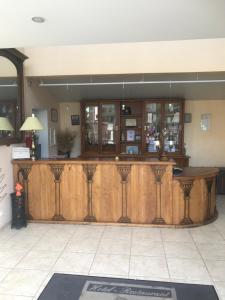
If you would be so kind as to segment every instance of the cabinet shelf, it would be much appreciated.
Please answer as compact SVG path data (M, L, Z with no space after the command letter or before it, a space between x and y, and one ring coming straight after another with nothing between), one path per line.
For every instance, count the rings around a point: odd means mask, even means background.
M120 117L125 118L140 118L143 116L140 114L131 114L127 115L121 114Z
M142 128L135 126L124 126L125 130L133 129L137 130L141 130Z
M141 140L139 141L121 141L121 144L130 144L128 145L133 144L141 144L142 143Z

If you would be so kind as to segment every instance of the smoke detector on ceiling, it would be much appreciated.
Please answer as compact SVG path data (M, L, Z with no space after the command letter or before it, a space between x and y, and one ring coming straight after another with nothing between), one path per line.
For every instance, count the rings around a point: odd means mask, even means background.
M44 23L45 21L45 19L44 18L39 16L34 16L36 17L32 17L32 21L36 23Z

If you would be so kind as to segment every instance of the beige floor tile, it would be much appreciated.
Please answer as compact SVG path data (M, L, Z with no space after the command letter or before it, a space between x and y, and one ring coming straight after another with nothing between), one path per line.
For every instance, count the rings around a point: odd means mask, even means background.
M15 235L16 235L17 231L18 230L12 229L11 228L7 226L7 227L4 228L0 230L0 245L3 241L4 242L8 240Z
M98 226L80 225L76 231L75 231L73 235L73 239L100 239L102 235L104 230L104 226Z
M103 238L114 239L124 239L129 240L131 237L132 228L128 226L106 226L103 234Z
M39 240L37 244L35 246L35 250L40 251L62 251L68 243L69 239L62 239L60 240L52 238L51 240L49 237L44 237L40 240Z
M1 268L0 266L0 283L12 269L6 268Z
M117 275L128 276L129 268L129 261L130 257L128 255L124 255L104 254L97 254L95 257L89 274L91 275L96 274L102 274L102 276L105 274Z
M33 300L33 297L29 297L19 296L8 295L0 294L0 299L3 300Z
M201 226L195 227L189 229L189 232L196 232L194 231L198 232L196 231L206 232L210 231L211 232L217 232L217 229L215 225L214 226L214 222L212 223Z
M201 254L204 259L225 260L225 244L221 243L213 244L204 243L198 244L198 243L196 244Z
M90 270L90 268L93 262L95 254L76 253L64 252L57 261L52 270L56 272L72 273L79 274L88 274Z
M201 258L197 248L196 247L194 243L176 242L164 242L164 246L165 252L167 258L196 258L200 259Z
M26 255L28 251L23 249L4 249L6 250L0 249L0 267L7 268L12 268Z
M163 257L157 257L137 256L131 256L129 277L130 276L141 276L151 278L169 278L169 275L165 258Z
M65 249L66 252L72 252L89 253L94 253L96 252L98 247L99 241L98 239L84 238L82 239L74 239L70 240Z
M54 264L59 256L60 252L46 251L44 251L32 250L24 256L22 260L17 264L15 268L26 269L47 270L45 271L50 270L50 269Z
M57 240L61 241L68 240L71 238L74 233L74 230L65 230L61 229L59 230L55 229L51 229L45 234L45 238L48 238L50 240Z
M103 254L125 254L129 255L130 254L130 250L131 242L129 238L128 242L125 238L124 240L120 239L111 239L103 238L100 242L98 249L98 253Z
M22 270L16 269L18 270L12 270L3 280L0 284L0 293L12 295L30 296L34 296L37 291L40 287L41 285L48 273L44 271L34 270Z
M225 241L222 236L219 232L205 231L205 232L198 230L200 231L192 231L191 234L193 238L193 240L197 243L209 243L207 244L221 243L225 244Z
M21 237L21 236L16 234L8 240L6 242L0 246L0 252L2 248L3 249L23 249L28 250L32 248L33 246L37 244L37 243L40 239L41 238L29 235Z
M210 279L209 275L205 266L202 260L198 259L184 259L172 258L168 258L167 260L170 276L171 278L175 279L196 280L205 280L208 282Z
M161 234L161 232L159 228L151 228L135 227L134 229L133 227L132 237L133 241L137 240L138 241L143 239L147 239L153 241L162 241Z
M214 286L217 292L220 297L225 299L225 281L223 282L216 282L215 281Z
M225 279L225 261L219 260L205 260L205 263L211 276L214 282L215 281L224 281Z
M165 254L164 252L163 243L161 242L148 240L146 239L140 239L139 241L135 240L136 241L132 241L131 251L131 255L135 255L152 256L159 257L163 256L164 258Z
M164 241L179 242L193 242L193 241L190 234L188 230L184 229L173 229L167 228L169 229L164 228L162 230L161 228L162 237Z
M35 296L31 299L34 300L38 300L39 297L42 292L49 282L52 277L54 273L53 271L50 271L43 282L42 283L41 285L35 294Z

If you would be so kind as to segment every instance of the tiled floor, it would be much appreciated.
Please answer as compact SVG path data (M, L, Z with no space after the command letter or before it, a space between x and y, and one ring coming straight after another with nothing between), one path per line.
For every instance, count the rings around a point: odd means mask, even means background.
M218 197L218 208L220 215L217 221L212 224L198 228L186 229L165 229L141 227L86 225L29 224L27 228L19 230L11 230L9 226L0 231L0 300L27 300L36 299L54 272L60 272L67 273L143 279L193 283L212 284L216 287L221 300L225 300L225 197Z

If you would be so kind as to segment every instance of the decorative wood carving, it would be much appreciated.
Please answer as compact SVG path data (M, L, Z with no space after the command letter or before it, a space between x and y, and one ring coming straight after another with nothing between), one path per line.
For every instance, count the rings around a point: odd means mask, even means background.
M193 186L194 179L189 179L187 180L180 180L180 185L182 189L184 196L184 217L181 222L180 224L183 225L188 225L193 224L193 222L190 217L190 193Z
M207 214L207 218L210 219L211 217L211 197L212 187L214 179L215 178L211 177L209 178L205 178L205 182L207 187L207 193L208 201Z
M57 221L61 221L65 220L61 213L60 202L60 191L61 175L63 171L64 167L64 164L58 164L60 165L55 164L51 164L49 165L54 177L55 187L55 213L52 219L53 220Z
M166 166L160 165L153 165L155 166L151 166L153 172L155 176L156 190L156 217L153 221L154 224L165 224L165 220L163 219L161 214L162 212L161 194L161 190L162 178L166 170Z
M89 222L97 222L95 215L94 217L93 209L93 205L92 200L93 202L92 195L92 186L94 174L96 170L97 165L93 164L85 164L84 166L83 164L83 169L86 176L87 182L88 199L87 200L87 214L85 218L84 217L84 221Z
M117 169L121 177L122 191L122 214L118 221L118 222L123 223L130 223L131 221L127 214L127 188L128 176L131 170L131 165L117 165Z
M21 173L24 187L25 205L25 214L27 219L33 219L33 218L29 211L29 203L28 199L29 195L29 189L28 185L29 181L29 174L31 170L32 166L31 164L21 164L19 165L18 176L18 182L19 180L19 176Z

